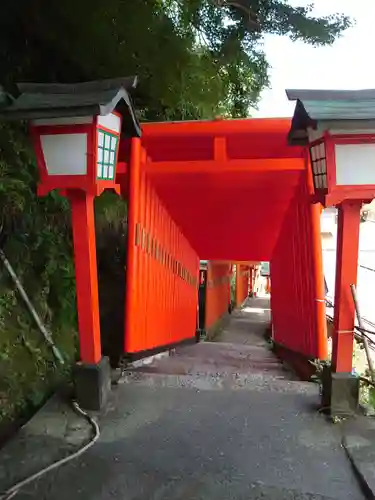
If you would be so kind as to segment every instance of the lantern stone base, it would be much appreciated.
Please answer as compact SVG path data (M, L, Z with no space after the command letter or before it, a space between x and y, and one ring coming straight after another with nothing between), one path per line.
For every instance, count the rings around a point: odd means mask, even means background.
M80 362L76 364L74 372L75 393L78 404L85 410L98 411L105 407L111 388L111 372L109 358L103 357L98 364L87 364Z
M359 390L360 382L359 378L349 373L331 373L331 372L329 367L324 367L322 381L322 397L321 401L322 405L322 410L326 410L332 417L343 417L353 415L358 411L359 403Z

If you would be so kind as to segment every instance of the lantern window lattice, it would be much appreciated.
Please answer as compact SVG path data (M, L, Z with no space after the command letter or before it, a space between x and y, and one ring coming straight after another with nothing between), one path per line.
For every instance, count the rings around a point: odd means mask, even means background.
M319 142L311 145L310 150L310 159L313 173L314 185L316 189L327 189L327 172L326 151L324 142Z
M97 178L103 180L113 180L115 173L115 164L117 155L117 151L119 139L118 136L109 132L98 129L98 145L97 168Z

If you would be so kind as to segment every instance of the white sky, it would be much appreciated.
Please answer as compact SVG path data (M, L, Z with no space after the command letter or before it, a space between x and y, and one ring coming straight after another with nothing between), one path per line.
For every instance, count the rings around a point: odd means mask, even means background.
M322 15L339 12L350 16L356 20L355 26L349 29L330 47L324 47L314 48L301 42L292 42L287 37L269 36L265 37L264 46L270 67L270 89L263 92L258 111L253 111L252 116L291 116L294 109L294 103L288 102L284 90L288 88L301 89L305 88L318 89L350 89L375 88L375 0L315 0L315 14ZM305 5L310 2L303 0L290 0L292 5Z

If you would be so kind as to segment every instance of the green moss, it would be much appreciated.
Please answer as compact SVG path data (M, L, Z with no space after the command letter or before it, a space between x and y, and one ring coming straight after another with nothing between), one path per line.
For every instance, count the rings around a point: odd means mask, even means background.
M0 264L0 424L39 405L56 386L69 379L71 367L77 356L78 346L76 302L70 207L68 201L54 192L44 198L37 198L36 193L37 171L34 162L34 157L22 128L0 124L0 207L2 216L0 238L0 244L23 285L31 301L66 360L65 366L58 365L4 267ZM123 341L126 249L126 225L127 207L125 202L112 193L105 193L95 202L102 337L102 342L105 353L113 356L121 353Z
M36 193L36 169L23 128L0 124L0 208L2 213L0 244L23 285L30 299L44 323L51 332L56 343L67 361L64 367L56 365L55 360L5 268L0 265L0 420L7 420L38 405L52 389L69 375L69 368L76 355L77 337L74 272L70 224L70 211L68 202L54 193L45 198L37 198Z

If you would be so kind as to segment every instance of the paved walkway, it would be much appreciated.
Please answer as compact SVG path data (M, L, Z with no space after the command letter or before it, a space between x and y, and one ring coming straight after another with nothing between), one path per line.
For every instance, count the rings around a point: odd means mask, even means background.
M45 477L15 497L21 500L32 498L62 500L239 500L257 499L286 500L346 500L363 498L341 445L340 428L328 423L316 410L318 394L316 385L298 382L273 356L263 338L263 333L269 321L268 300L252 299L242 311L234 312L230 323L216 341L178 349L173 355L128 371L115 389L110 406L100 420L102 430L99 442L80 458ZM47 461L51 454L66 453L81 443L80 421L66 423L53 408L46 409L23 430L18 438L0 453L0 489L5 489L13 481L36 469L35 456L40 456Z

